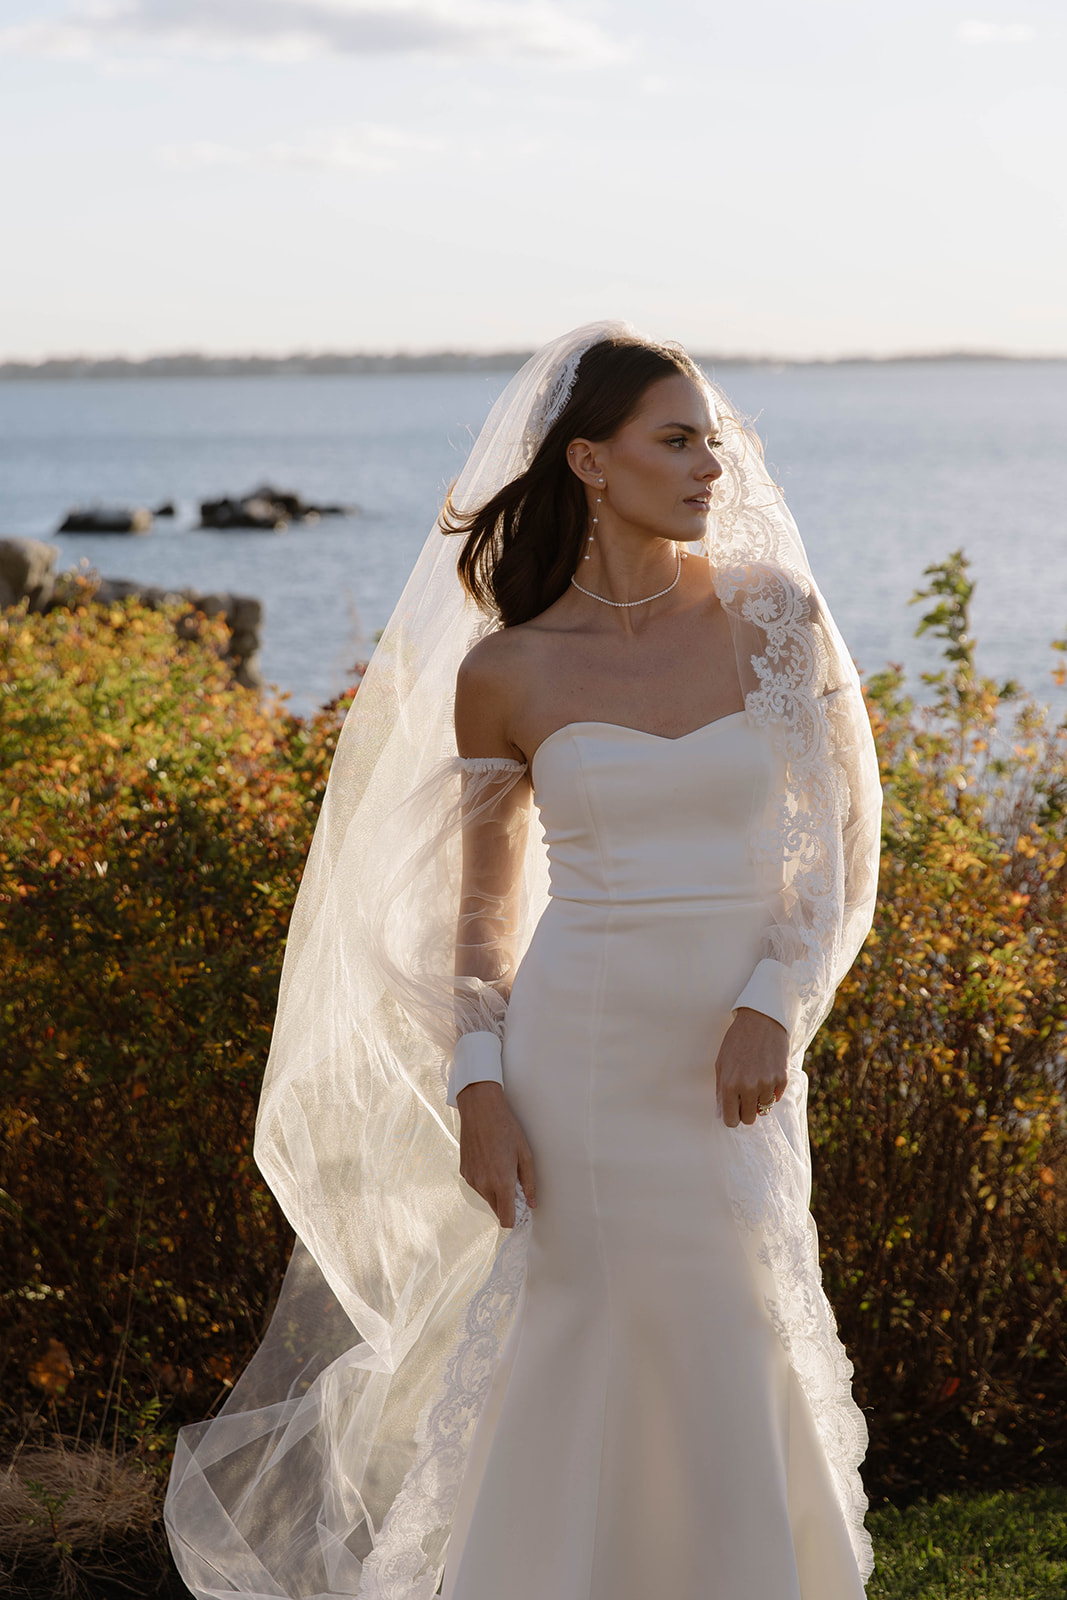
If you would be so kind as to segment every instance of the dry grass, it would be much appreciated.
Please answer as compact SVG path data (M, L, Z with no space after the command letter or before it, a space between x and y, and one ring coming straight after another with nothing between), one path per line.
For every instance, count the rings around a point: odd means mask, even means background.
M34 1592L46 1593L43 1584L48 1583L53 1593L73 1595L83 1588L82 1579L87 1559L99 1571L99 1557L114 1553L117 1576L127 1550L141 1550L159 1540L160 1494L158 1482L140 1461L97 1446L70 1449L59 1444L23 1450L0 1474L0 1580L32 1585Z

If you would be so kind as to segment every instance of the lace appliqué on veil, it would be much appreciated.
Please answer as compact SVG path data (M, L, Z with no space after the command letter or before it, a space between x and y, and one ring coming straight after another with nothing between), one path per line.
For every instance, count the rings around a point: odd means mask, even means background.
M774 1112L754 1128L727 1129L729 1192L736 1220L756 1274L763 1279L767 1312L810 1406L862 1577L874 1570L871 1540L863 1525L866 1502L859 1470L867 1442L867 1427L851 1393L852 1370L822 1286L815 1224L810 1212L810 1172L801 1060L869 926L877 875L878 775L856 672L810 578L794 523L743 426L725 405L720 412L724 472L715 489L716 517L706 540L717 593L732 623L748 718L764 729L784 763L785 781L749 841L775 908L764 930L762 954L779 962L798 1001L798 1019L791 1042L790 1088Z
M415 1436L417 1454L384 1521L376 1545L364 1563L357 1600L432 1600L439 1582L459 1489L463 1478L475 1425L482 1411L514 1313L524 1277L531 1214L520 1186L516 1189L515 1223L498 1251L490 1275L468 1304L463 1333L446 1359L441 1386L420 1417Z
M825 997L832 994L841 957L842 913L845 897L839 841L841 816L848 813L848 795L830 754L833 746L825 653L811 614L811 606L798 581L779 569L760 567L718 573L717 588L724 605L736 609L744 623L760 631L765 649L750 660L758 686L746 693L746 712L753 725L764 728L788 764L789 782L782 787L772 813L750 841L755 860L772 873L786 867L788 913L768 929L768 953L788 967L796 993L806 1011L823 1010Z
M531 417L523 438L524 466L530 463L548 432L565 408L573 391L580 363L588 345L581 345L573 350L555 373L550 376L531 411Z
M800 1137L805 1138L803 1110L785 1099L776 1111L752 1128L727 1129L730 1153L728 1177L733 1212L749 1251L768 1288L764 1298L769 1317L807 1399L827 1461L861 1576L865 1582L875 1566L871 1538L863 1524L867 1501L859 1471L867 1447L867 1426L850 1390L853 1367L838 1336L836 1322L822 1286L815 1226L808 1205L806 1171L779 1120L796 1115Z

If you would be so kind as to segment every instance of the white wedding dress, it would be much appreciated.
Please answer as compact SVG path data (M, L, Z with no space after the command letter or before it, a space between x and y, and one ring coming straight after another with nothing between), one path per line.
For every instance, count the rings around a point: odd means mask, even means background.
M545 739L532 760L533 786L550 860L551 898L516 975L507 1015L503 1058L506 1095L534 1150L538 1189L519 1304L479 1420L456 1507L441 1594L451 1600L859 1600L855 1464L863 1425L848 1397L848 1368L820 1289L807 1201L803 1073L793 1070L785 1100L751 1127L726 1128L716 1104L715 1058L735 1005L755 970L765 913L746 840L777 774L769 740L739 711L674 740L599 721L570 723Z

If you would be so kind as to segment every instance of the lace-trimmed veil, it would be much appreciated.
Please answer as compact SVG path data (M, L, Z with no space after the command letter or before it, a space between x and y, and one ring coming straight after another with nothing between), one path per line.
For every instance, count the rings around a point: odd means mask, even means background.
M182 1577L197 1596L430 1600L439 1582L466 1451L520 1289L529 1216L520 1203L515 1228L502 1235L491 1209L458 1178L458 1115L446 1102L446 1072L457 1029L501 1032L507 1005L491 982L457 987L451 975L459 895L461 822L493 810L525 770L516 762L459 759L450 715L458 664L486 622L466 600L455 572L457 545L434 527L377 648L341 734L293 915L257 1125L256 1159L298 1237L269 1333L217 1418L181 1430L166 1505L169 1538ZM871 736L855 669L815 584L798 533L755 443L717 390L724 471L705 545L732 625L748 717L769 729L786 778L752 841L778 912L765 930L762 976L777 988L792 1022L790 1088L774 1114L731 1137L733 1206L773 1319L814 1410L862 1571L871 1570L858 1471L866 1433L849 1391L850 1370L820 1288L813 1227L801 1057L869 927L876 879L880 792ZM582 327L540 349L497 399L452 493L459 509L480 505L522 470L569 396L583 351L631 328L606 322ZM520 899L508 912L508 938L520 958L547 898L547 869L539 828L529 828Z

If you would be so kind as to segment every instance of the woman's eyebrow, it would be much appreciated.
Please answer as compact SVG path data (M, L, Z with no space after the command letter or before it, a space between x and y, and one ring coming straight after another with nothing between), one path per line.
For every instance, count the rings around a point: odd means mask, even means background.
M679 422L665 422L658 425L658 427L671 429L682 432L688 435L696 435L700 430L690 425Z

